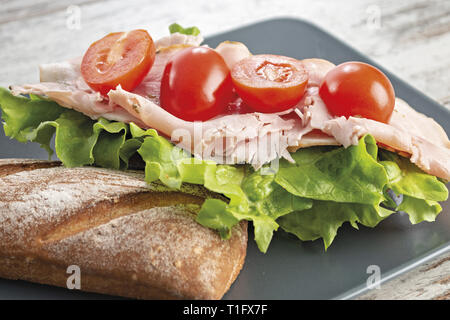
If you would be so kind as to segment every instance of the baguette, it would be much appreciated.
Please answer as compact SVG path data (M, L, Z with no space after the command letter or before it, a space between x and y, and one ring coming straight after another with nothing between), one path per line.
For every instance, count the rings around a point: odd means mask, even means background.
M45 284L66 287L68 277L67 268L72 265L78 266L81 273L81 290L140 299L220 299L233 283L243 266L247 244L247 223L241 223L234 227L230 240L221 240L217 233L195 222L195 216L205 198L218 196L199 186L186 184L179 191L171 190L159 183L146 184L142 173L135 171L117 171L91 167L65 168L58 162L32 160L0 159L0 277L11 279L20 279Z

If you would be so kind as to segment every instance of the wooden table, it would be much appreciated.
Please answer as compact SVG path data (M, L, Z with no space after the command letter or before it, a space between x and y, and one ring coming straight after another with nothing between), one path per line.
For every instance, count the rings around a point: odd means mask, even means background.
M317 1L299 0L269 1L245 0L198 1L170 0L62 0L58 1L42 0L2 0L0 12L0 59L1 63L0 86L38 81L38 64L67 59L80 54L94 41L111 31L139 28L149 29L154 39L167 34L167 26L175 21L187 26L196 25L207 35L221 32L269 18L284 16L303 18L320 26L367 55L444 106L450 108L450 0L404 0L400 1L378 0ZM450 299L450 252L382 285L381 288L359 297L363 299Z

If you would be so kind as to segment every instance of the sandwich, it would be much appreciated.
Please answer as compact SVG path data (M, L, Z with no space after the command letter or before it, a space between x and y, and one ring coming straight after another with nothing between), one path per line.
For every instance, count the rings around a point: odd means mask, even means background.
M195 218L198 223L217 232L222 239L233 239L233 229L245 220L253 223L256 244L261 252L267 252L274 232L280 228L304 241L322 239L325 249L331 245L341 225L347 222L357 229L359 225L373 227L391 215L406 211L412 224L434 221L442 209L439 203L448 199L446 183L450 178L450 142L444 129L434 120L416 111L405 101L397 97L390 81L380 70L366 63L350 61L337 66L329 61L312 57L293 58L270 53L253 55L243 42L226 41L213 48L204 43L198 28L184 28L176 24L170 26L170 35L154 41L148 31L142 29L112 33L93 43L80 58L40 66L40 83L15 85L0 91L0 106L6 135L21 142L37 142L52 155L54 151L66 168L92 166L124 171L132 164L141 164L148 186L158 181L171 190L179 190L186 184L200 186L221 197L208 197L202 204ZM53 152L50 144L53 138L55 143Z

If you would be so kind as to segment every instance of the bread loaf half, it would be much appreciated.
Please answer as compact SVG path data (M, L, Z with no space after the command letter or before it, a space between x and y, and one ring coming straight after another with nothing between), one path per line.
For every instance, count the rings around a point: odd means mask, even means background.
M0 163L0 277L23 280L65 287L69 276L68 266L79 267L81 290L142 299L220 299L236 278L244 263L247 243L247 226L244 222L235 227L230 240L221 240L217 233L196 223L195 216L205 198L217 196L198 186L185 184L180 191L171 190L159 183L146 184L142 172L107 170L93 167L71 168L62 167L59 162L16 159L2 159Z

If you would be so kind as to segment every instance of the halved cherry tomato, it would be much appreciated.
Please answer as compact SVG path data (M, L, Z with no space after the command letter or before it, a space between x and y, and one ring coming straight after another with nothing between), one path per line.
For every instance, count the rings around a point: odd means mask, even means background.
M165 67L161 83L160 100L162 107L172 114L180 118L188 121L207 120L224 112L233 95L232 85L230 71L222 57L215 50L205 47L192 47L184 49L171 58Z
M93 89L105 95L112 89L114 89L120 84L124 90L131 91L138 86L153 65L155 58L155 46L153 41L147 31L138 29L128 32L123 32L111 33L99 40L91 44L84 56L81 65L81 74L88 85Z
M284 111L296 105L301 99L305 91L308 80L308 75L301 62L295 59L283 56L266 54L268 55L254 55L242 60L234 65L231 71L232 80L237 93L250 107L259 112L270 113Z
M395 103L395 94L394 89L389 79L378 69L368 64L360 62L347 62L339 65L327 73L319 89L319 94L325 103L330 113L336 116L343 116L348 117L353 116L366 118L385 123L388 122L393 111Z

